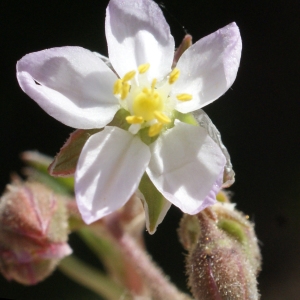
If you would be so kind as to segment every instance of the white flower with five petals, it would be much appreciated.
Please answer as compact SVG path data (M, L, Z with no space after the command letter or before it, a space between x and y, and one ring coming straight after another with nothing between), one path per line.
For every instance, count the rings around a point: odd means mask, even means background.
M50 115L66 125L80 129L105 128L88 139L80 155L75 174L75 189L78 206L84 220L89 223L109 214L124 205L137 189L145 171L158 191L169 201L166 210L172 203L188 214L194 214L215 202L215 197L222 185L224 168L226 160L218 145L212 140L205 129L176 120L176 111L185 114L196 110L212 102L225 93L235 80L240 60L242 44L238 27L233 23L199 40L184 52L173 71L171 68L174 56L174 39L158 5L150 0L111 0L107 8L106 21L106 33L109 57L113 71L93 53L80 47L68 47L54 48L26 55L17 63L17 78L22 89L43 109ZM128 130L107 125L121 108L127 111L126 122L130 125ZM154 139L147 145L141 137L146 136Z

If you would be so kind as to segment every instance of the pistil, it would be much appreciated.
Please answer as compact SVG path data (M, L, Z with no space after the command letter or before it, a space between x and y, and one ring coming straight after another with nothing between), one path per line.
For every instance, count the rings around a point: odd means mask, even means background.
M141 65L137 68L138 74L136 81L132 84L131 82L136 75L136 71L134 70L125 74L122 79L117 79L114 85L113 90L114 95L118 95L121 101L126 100L124 107L132 114L126 117L126 121L130 124L129 131L135 134L142 128L149 127L148 136L153 137L159 134L165 125L171 123L172 119L168 116L168 112L173 109L173 106L170 107L167 103L169 100L169 92L163 92L162 88L157 88L157 78L152 79L151 84L144 75L149 69L151 64L147 63ZM177 81L180 75L180 69L174 68L170 74L166 83L170 87L166 90L171 90L171 86ZM188 101L192 99L192 95L184 93L182 94L177 94L176 97L179 101Z

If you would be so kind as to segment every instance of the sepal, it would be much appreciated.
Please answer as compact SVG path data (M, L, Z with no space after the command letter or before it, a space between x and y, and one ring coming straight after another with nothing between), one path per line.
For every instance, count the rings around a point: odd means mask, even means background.
M75 172L80 153L83 147L90 136L100 131L102 129L92 129L86 130L82 129L78 129L71 133L70 136L65 143L50 165L48 169L49 174L53 176L64 177L73 176Z
M90 129L86 130L82 129L75 130L70 136L65 143L50 165L48 169L49 174L56 177L68 177L74 175L80 154L85 144L91 135L101 131L102 129L97 128L95 129ZM115 126L126 130L129 128L129 124L124 120L129 113L125 109L120 109L115 115L113 119L107 126Z
M156 188L151 181L146 173L145 173L142 178L139 186L139 190L136 194L142 201L144 207L146 219L146 228L150 234L154 234L156 230L158 225L162 222L165 216L171 205L171 203L165 199L162 195Z

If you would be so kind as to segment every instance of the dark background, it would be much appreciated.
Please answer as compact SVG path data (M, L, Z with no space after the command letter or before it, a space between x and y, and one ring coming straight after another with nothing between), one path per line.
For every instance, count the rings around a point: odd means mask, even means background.
M237 78L233 86L225 95L205 109L221 133L223 140L231 155L237 181L230 189L238 208L247 214L255 222L263 256L263 270L258 280L263 300L300 300L300 132L299 69L300 65L299 28L300 0L275 1L175 0L164 0L164 12L178 45L184 35L183 26L193 35L194 41L234 21L240 26L243 43L242 59ZM10 172L22 168L18 153L31 148L54 156L72 130L48 116L19 89L15 76L15 62L27 53L57 46L76 45L107 55L104 27L105 8L108 1L84 1L64 0L24 1L5 0L0 2L1 57L0 124L1 153L0 158L0 187L1 193L9 179ZM185 285L183 261L184 252L177 240L176 229L181 213L173 207L153 237L146 234L148 247L154 258L182 289ZM34 287L24 287L15 283L8 283L0 277L0 297L19 299L99 299L98 297L73 283L57 270L49 279ZM73 236L70 242L83 250L81 255L90 256Z

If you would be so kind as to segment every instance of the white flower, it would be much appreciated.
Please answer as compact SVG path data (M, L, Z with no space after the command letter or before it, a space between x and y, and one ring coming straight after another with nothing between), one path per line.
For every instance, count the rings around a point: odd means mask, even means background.
M175 69L171 70L174 54L174 41L160 8L152 0L111 0L107 8L106 23L106 34L108 46L109 58L115 72L93 53L80 47L70 47L54 48L26 55L17 63L17 75L20 87L50 115L66 125L76 128L87 129L105 127L102 131L91 136L82 150L75 175L75 187L77 203L84 220L90 223L122 207L138 188L142 175L146 172L159 192L169 201L180 208L184 213L194 214L215 202L215 196L221 187L225 162L225 158L217 144L210 138L205 129L174 120L174 111L188 113L203 107L221 96L232 84L235 79L239 65L242 45L238 27L233 23L198 41L185 51L179 60ZM117 127L106 126L121 107L129 112L126 120L130 125L128 131ZM152 143L144 144L143 136L154 137Z

